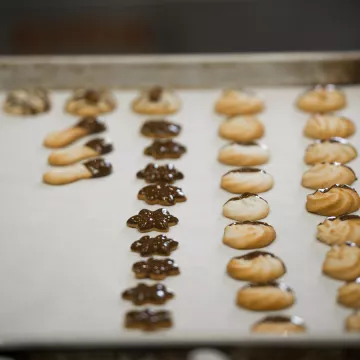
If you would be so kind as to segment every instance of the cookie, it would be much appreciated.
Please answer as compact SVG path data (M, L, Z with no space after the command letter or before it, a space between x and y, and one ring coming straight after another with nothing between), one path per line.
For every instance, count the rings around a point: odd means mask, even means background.
M141 256L145 257L154 255L169 256L172 251L176 250L178 246L178 242L173 240L169 238L164 235L157 235L156 237L144 236L142 237L131 245L131 250L140 254Z
M306 150L304 160L306 164L311 165L318 163L325 162L338 162L343 164L347 163L351 161L357 157L357 150L349 142L344 139L340 138L333 138L323 141L319 140L308 146Z
M176 263L172 259L168 258L164 259L159 259L149 258L149 260L136 262L133 266L132 269L136 277L136 278L140 279L149 278L153 280L162 280L169 276L175 276L180 274L180 270Z
M224 232L223 239L223 243L235 249L243 250L248 249L256 249L265 247L272 243L276 238L276 233L273 227L265 222L253 221L244 221L242 222L235 222L226 226Z
M343 285L338 289L337 298L337 302L342 305L346 307L356 309L360 309L360 278L357 278L356 280L352 282L346 283Z
M122 294L122 298L125 300L131 301L133 304L139 306L147 304L160 305L164 304L169 300L174 298L173 292L168 290L165 285L159 283L152 285L148 285L140 282L137 286L126 290Z
M237 197L234 197L227 201L223 206L223 215L231 219L240 221L249 220L259 220L265 218L268 214L270 209L267 201L258 195L253 193L244 193Z
M329 84L325 85L317 85L307 91L299 97L296 104L299 109L305 112L314 113L325 113L334 111L342 109L346 106L346 99L344 93L337 89L335 85Z
M88 117L86 116L95 116L113 111L116 107L116 101L113 95L110 91L103 89L82 89L84 88L75 90L71 98L67 100L65 107L65 111L72 115Z
M144 155L151 156L156 159L173 159L180 158L186 151L186 147L172 140L156 140L144 150Z
M156 86L146 91L143 91L132 103L132 108L134 112L141 114L156 115L156 114L161 115L171 114L175 113L179 110L181 105L180 100L177 96L172 90L163 88L164 87Z
M243 89L238 90L232 89L227 89L223 91L221 97L217 101L215 105L215 111L219 114L230 116L242 114L253 114L257 113L262 112L264 108L264 104L262 100L255 95L252 91Z
M236 301L237 305L246 309L256 311L273 311L285 309L291 307L295 301L295 295L292 289L288 286L286 284L273 281L274 282L262 283L251 283L246 285L238 291Z
M97 157L101 155L104 155L113 151L113 146L111 142L103 138L97 138L87 142L82 146L78 146L62 150L57 150L51 153L48 159L48 164L55 166L59 166L70 165L83 160L94 157Z
M181 188L163 182L159 182L159 183L148 185L142 188L138 193L138 199L143 200L148 204L152 205L157 204L165 206L172 206L177 203L187 201L186 197Z
M315 114L309 118L305 126L304 131L304 135L310 138L317 139L327 140L333 137L337 137L346 138L354 134L356 130L355 125L351 120L347 118L342 116L338 116L330 114Z
M263 137L265 132L264 126L258 118L254 116L235 116L227 119L223 120L219 127L219 135L223 138L231 140L237 142L245 143L254 141L259 139Z
M147 137L161 139L166 138L170 138L175 137L179 135L181 131L181 126L171 122L164 120L149 120L144 122L140 130L141 134Z
M170 214L167 209L161 208L153 211L145 209L142 209L138 214L133 216L127 220L127 226L133 228L137 228L139 232L146 232L155 231L166 232L170 229L168 228L175 225L178 223L178 219Z
M352 314L351 314L346 318L345 327L348 332L360 332L360 312L356 312Z
M112 172L112 165L107 161L101 158L97 158L83 163L70 166L59 169L54 169L47 172L43 175L43 182L52 185L63 185L75 182L79 180L103 177L110 175Z
M301 333L305 333L306 329L304 321L300 317L296 316L273 315L275 316L268 316L264 318L258 322L254 324L251 330L255 333L259 333L263 334L266 333L286 336L292 334Z
M353 243L348 242L341 245L335 245L331 248L327 254L322 267L323 273L330 277L338 280L349 281L355 281L360 275L360 249L357 245Z
M152 331L169 328L172 326L172 319L170 311L154 311L150 309L145 309L138 311L131 311L126 314L125 319L125 327L129 329L138 329L146 331Z
M360 217L357 215L343 215L338 217L330 217L328 218L317 226L317 239L322 242L329 245L341 245L349 241L354 243L360 246Z
M144 179L148 183L155 183L160 182L173 183L178 180L184 179L184 175L181 172L177 170L173 164L169 164L161 165L150 163L144 169L139 171L136 175L138 179Z
M232 258L227 265L227 272L232 278L245 281L256 282L269 282L278 279L286 273L286 268L282 260L281 260L273 254L265 251L254 251L245 255Z
M6 98L3 107L4 111L9 114L14 115L35 115L47 112L50 110L50 102L49 98L48 93L45 89L39 88L33 89L24 89L14 90L9 93Z
M272 188L274 183L273 177L265 171L257 168L238 168L230 171L223 175L221 181L221 187L229 192L239 194L247 192L258 193L266 192Z
M319 163L314 165L307 171L303 174L301 183L304 187L316 190L320 188L326 188L336 184L342 184L351 185L357 179L355 174L353 170L349 167L345 165L336 162L334 163Z
M269 161L269 151L267 146L259 144L255 142L244 143L234 142L226 145L222 147L219 151L218 157L218 161L222 163L227 165L240 166L253 166L265 164Z
M64 147L72 143L77 140L82 138L88 135L93 134L104 132L106 130L106 126L103 121L97 118L93 117L85 117L78 122L75 126L59 131L51 133L45 138L44 142L44 146L51 148L59 148Z
M312 194L307 196L306 207L307 211L313 213L320 215L327 216L338 216L348 214L354 212L358 210L360 206L360 198L356 190L352 188L347 185L340 184L336 184L328 188L319 189Z

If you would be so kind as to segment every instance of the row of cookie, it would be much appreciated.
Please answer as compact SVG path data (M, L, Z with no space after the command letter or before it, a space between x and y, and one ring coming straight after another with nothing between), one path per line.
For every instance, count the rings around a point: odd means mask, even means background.
M324 274L334 279L348 281L338 289L337 302L346 307L354 309L360 309L360 250L358 246L360 240L356 234L358 229L360 235L360 217L346 214L359 210L360 205L360 198L355 189L348 187L357 179L354 171L349 167L340 163L321 162L316 164L303 175L302 185L309 188L317 189L314 193L307 196L306 207L308 211L321 215L331 216L318 226L317 238L324 243L334 246L327 254L322 269ZM331 115L317 114L308 120L304 132L306 136L318 139L317 147L327 147L328 156L341 158L347 162L355 158L357 154L356 149L340 138L351 136L355 133L355 125L348 118ZM298 101L298 105L304 105L304 99L314 97L318 106L323 112L329 111L328 104L332 103L332 111L344 107L346 103L346 96L332 85L315 88L310 92L304 94ZM351 331L360 331L360 313L353 313L346 320L346 330ZM349 242L353 238L356 242Z
M43 176L43 181L48 184L53 185L59 185L68 184L83 179L99 178L110 175L112 171L112 164L99 156L109 153L113 151L113 145L110 141L103 138L95 138L82 145L54 151L48 156L48 164L55 166L64 166L64 167L48 171ZM62 148L90 135L104 132L107 128L103 121L94 117L85 117L72 127L59 131L53 132L46 136L43 144L48 148ZM95 158L79 164L74 164L89 158Z
M179 268L171 258L158 259L152 256L167 256L179 246L177 242L163 235L157 235L156 237L144 236L132 244L131 250L138 252L142 256L151 256L148 260L138 262L133 265L132 269L137 279L149 278L156 281L163 280L168 276L174 276L180 273ZM136 174L137 178L145 180L148 184L138 192L138 199L143 200L150 205L158 204L168 206L187 200L181 188L173 185L175 181L183 179L184 175L171 164L160 165L151 163ZM144 122L140 130L141 135L155 139L152 145L145 149L144 154L151 155L155 158L179 158L187 149L171 139L181 132L181 126L165 120L149 120ZM171 327L173 322L171 313L166 310L157 311L148 308L140 310L135 310L125 313L125 327L131 329L136 328L149 331ZM174 298L174 293L166 288L165 284L157 283L151 286L141 282L136 287L125 290L122 295L123 299L132 301L133 305L163 305L169 300ZM169 227L178 223L178 219L172 216L164 208L153 211L144 209L127 221L127 226L136 227L141 232L154 231L167 231ZM157 93L153 92L147 95L156 101L155 97L161 96L161 89L158 89Z

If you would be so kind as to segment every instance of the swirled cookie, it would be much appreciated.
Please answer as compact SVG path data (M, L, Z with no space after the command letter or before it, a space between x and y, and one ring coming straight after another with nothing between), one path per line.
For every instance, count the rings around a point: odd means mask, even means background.
M113 111L116 106L116 101L111 92L107 90L103 89L96 90L94 89L81 89L76 89L72 96L67 102L65 106L65 110L69 113L73 115L80 116L96 116Z
M266 282L275 280L285 274L286 268L282 260L271 253L263 251L254 251L242 256L232 258L227 265L227 271L229 275L235 279L253 282Z
M302 181L302 186L312 189L316 190L316 189L329 187L335 184L343 184L350 185L357 179L355 174L353 170L349 167L345 165L338 163L319 163L314 165L307 171L303 174Z
M346 307L356 309L360 309L360 278L357 278L355 281L347 283L343 285L338 289L337 300L340 304Z
M222 147L219 152L218 159L221 163L228 165L241 166L254 166L263 164L268 162L269 158L269 151L267 146L258 144L254 142L246 143L233 142Z
M350 242L340 245L334 245L329 251L326 255L323 265L323 273L330 277L338 280L349 281L353 281L359 277L360 277L360 248L355 244Z
M241 114L254 114L263 111L264 107L263 101L255 95L252 91L243 89L237 90L231 89L222 90L224 91L221 96L217 101L215 105L215 111L220 114L223 114L229 116Z
M240 221L249 220L259 220L265 218L268 214L270 209L267 201L258 195L253 193L244 193L237 197L234 197L227 201L223 206L223 215L231 219Z
M230 171L223 175L221 181L221 187L229 192L239 194L247 192L258 193L265 192L269 190L273 187L274 181L272 176L265 171L257 168L238 168Z
M132 108L136 113L149 115L154 114L163 115L176 113L180 108L181 105L180 100L176 94L171 90L159 86L155 86L143 92L132 102Z
M349 315L346 319L345 326L347 331L352 332L360 332L360 312L356 312L354 313Z
M267 333L287 336L287 335L295 333L302 333L306 332L306 328L303 319L297 316L291 316L276 315L272 316L268 316L253 325L252 332L259 333Z
M226 226L224 232L223 239L223 243L235 249L256 249L265 247L272 243L276 238L276 233L273 227L265 222L253 221L244 221L242 222L235 222Z
M356 190L352 188L347 185L340 184L336 184L328 188L323 189L319 189L312 194L307 196L306 208L309 212L321 215L328 216L338 216L354 212L358 210L360 206L360 198Z
M254 116L242 116L238 115L233 117L228 118L222 121L219 128L219 135L223 138L238 142L244 143L253 141L259 139L263 136L265 131L264 127L260 120Z
M346 106L346 99L344 93L339 90L333 84L328 84L326 85L317 85L300 96L297 101L297 107L303 111L311 113L323 113L330 112L342 109Z
M308 146L306 150L304 160L306 164L311 165L318 163L325 162L338 162L344 164L349 162L357 157L357 152L354 146L344 139L340 138L332 138L328 140L319 140Z
M329 245L341 245L349 241L354 243L360 246L360 217L357 215L343 215L338 217L330 217L328 218L317 226L317 239L320 241Z
M246 285L238 291L236 301L237 305L249 310L258 311L272 311L279 310L291 307L295 301L295 296L293 290L288 286L286 284L273 281L274 282L262 283L251 283Z

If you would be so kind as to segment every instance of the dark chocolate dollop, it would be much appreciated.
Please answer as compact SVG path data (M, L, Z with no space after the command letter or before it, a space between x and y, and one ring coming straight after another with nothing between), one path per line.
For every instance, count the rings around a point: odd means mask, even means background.
M101 158L96 159L90 160L82 164L91 172L93 178L95 178L107 176L111 174L112 172L112 165L107 161Z
M91 140L86 143L85 146L89 147L95 150L99 155L103 155L109 153L113 151L113 144L110 142L102 138L97 138L92 140Z

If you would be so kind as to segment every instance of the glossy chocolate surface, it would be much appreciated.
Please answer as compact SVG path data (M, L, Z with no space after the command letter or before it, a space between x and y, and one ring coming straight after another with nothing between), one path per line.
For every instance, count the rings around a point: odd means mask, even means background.
M144 153L146 155L154 157L156 159L174 158L178 158L182 156L186 151L185 147L179 143L175 142L172 140L155 140L149 147L145 148Z
M161 98L163 92L163 88L160 86L153 86L148 92L148 97L149 101L154 102L158 102Z
M186 201L186 197L181 188L169 184L163 183L159 183L148 185L142 188L138 193L138 199L143 200L149 204L158 204L166 206L170 206L174 205L178 202L182 202Z
M131 311L126 314L125 319L125 327L130 329L136 328L141 329L147 331L153 331L157 329L163 328L167 328L172 326L172 319L170 311L154 311L150 309L145 309L140 311Z
M106 130L106 125L99 119L95 117L89 116L81 119L74 127L79 127L85 129L90 134L98 133L102 132Z
M318 192L322 193L326 193L335 188L345 189L350 190L356 193L357 193L355 189L347 185L343 184L335 184L328 188L320 189L316 190L313 194L314 194Z
M269 223L258 221L251 221L245 220L247 221L238 222L234 222L226 226L246 225L262 225L271 227L271 225L267 224Z
M181 126L171 122L164 120L147 120L142 126L140 131L144 136L156 138L163 138L174 137L178 135L181 131Z
M96 151L99 155L103 155L109 153L113 151L113 144L110 142L102 138L97 138L92 140L91 140L86 143L85 146L89 147Z
M178 242L173 240L169 238L164 235L157 235L156 237L144 236L142 237L131 245L131 250L138 253L142 256L150 256L154 255L169 256L178 246Z
M137 278L154 278L159 277L164 278L168 276L174 276L180 273L178 266L173 259L168 258L162 259L149 258L148 260L136 262L133 266L132 269L135 274Z
M95 178L107 176L111 174L112 172L112 167L111 163L101 158L91 160L87 161L82 164L91 172L93 178Z
M131 301L135 305L153 304L157 304L157 305L166 303L166 301L173 298L174 294L170 291L168 291L165 285L159 283L152 285L148 285L143 283L139 283L136 287L131 288L124 291L122 295L123 299Z
M140 179L144 179L148 183L152 183L161 182L172 183L176 181L176 180L180 180L184 178L184 176L181 172L177 170L173 164L169 164L161 165L150 163L142 170L138 172L136 176Z
M261 256L269 256L275 258L277 257L273 254L268 252L262 251L253 251L242 256L234 257L234 259L241 259L248 260L252 260Z

